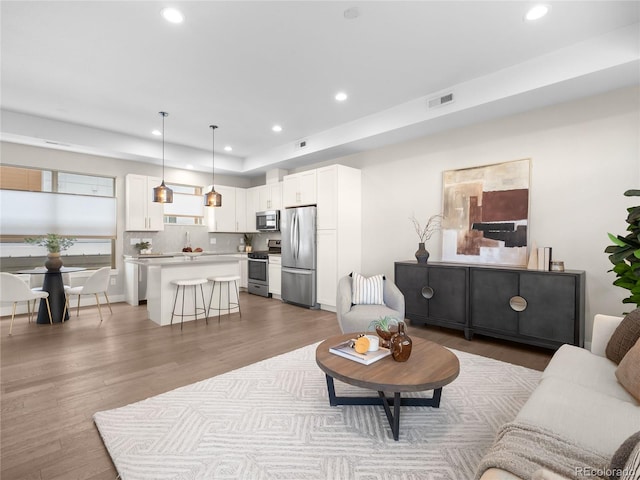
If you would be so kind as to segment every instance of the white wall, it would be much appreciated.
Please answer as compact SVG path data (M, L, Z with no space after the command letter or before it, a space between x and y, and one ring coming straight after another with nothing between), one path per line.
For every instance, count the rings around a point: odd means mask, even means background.
M418 240L409 217L414 213L422 222L442 210L442 171L470 167L531 157L532 167L529 239L541 246L552 246L555 260L564 260L566 269L587 271L586 331L589 340L593 314L598 313L619 314L630 309L621 303L627 291L611 285L616 275L606 272L612 267L603 251L608 244L607 232L622 233L626 227L626 208L639 200L623 197L624 190L640 187L640 88L628 88L606 94L427 137L334 160L326 163L339 163L363 169L363 270L365 274L384 273L393 278L394 261L413 259ZM435 234L427 244L432 260L441 259L441 237Z

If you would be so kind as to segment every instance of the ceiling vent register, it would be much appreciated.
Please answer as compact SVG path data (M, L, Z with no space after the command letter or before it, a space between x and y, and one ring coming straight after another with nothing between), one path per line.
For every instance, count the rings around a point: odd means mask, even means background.
M427 103L429 109L436 108L453 103L454 101L454 97L453 93L447 93L449 94L442 95L428 100Z

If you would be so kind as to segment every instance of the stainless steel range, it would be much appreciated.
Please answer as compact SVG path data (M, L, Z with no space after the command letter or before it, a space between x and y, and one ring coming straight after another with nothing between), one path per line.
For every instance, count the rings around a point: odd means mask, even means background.
M281 254L280 240L268 240L268 250L248 253L248 289L249 293L266 297L270 297L268 272L269 270L268 264L269 254Z

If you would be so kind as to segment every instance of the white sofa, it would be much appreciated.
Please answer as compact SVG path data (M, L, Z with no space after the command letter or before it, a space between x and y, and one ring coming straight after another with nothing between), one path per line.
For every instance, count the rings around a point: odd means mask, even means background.
M640 403L619 384L615 375L617 365L605 357L605 351L609 338L623 318L597 314L594 319L591 351L570 345L563 345L554 355L543 373L539 384L514 420L541 427L575 444L605 457L610 458L625 440L640 429ZM481 480L516 480L520 478L500 468L490 468L481 475ZM539 471L534 478L564 478L548 472L542 477Z

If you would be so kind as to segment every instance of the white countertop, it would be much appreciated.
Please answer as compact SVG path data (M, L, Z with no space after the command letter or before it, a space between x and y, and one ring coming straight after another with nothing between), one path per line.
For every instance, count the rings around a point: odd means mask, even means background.
M222 255L208 255L204 254L196 257L179 256L173 257L161 257L153 258L152 256L143 258L126 258L125 261L129 263L146 266L167 266L178 265L182 266L207 264L238 263L241 258L232 254Z

